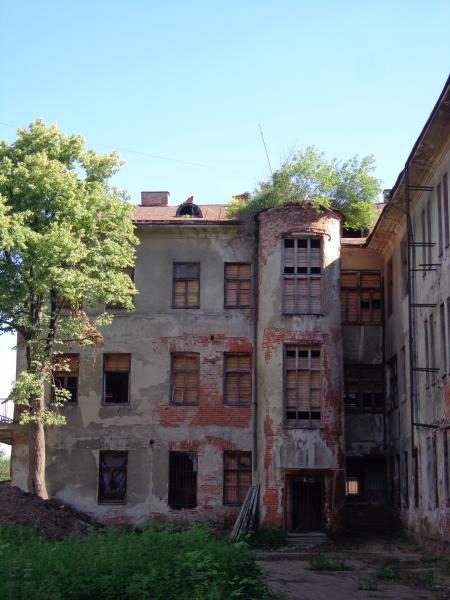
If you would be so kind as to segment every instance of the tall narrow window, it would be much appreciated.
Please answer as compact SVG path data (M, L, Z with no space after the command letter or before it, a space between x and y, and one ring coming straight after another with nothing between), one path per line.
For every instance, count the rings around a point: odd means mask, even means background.
M402 279L401 280L402 293L402 297L406 296L408 292L408 279L409 275L408 268L408 247L407 238L405 237L401 242L400 248L401 270Z
M450 374L450 297L448 298L447 299L447 365L448 363L447 369L447 373Z
M443 200L444 208L443 213L444 239L446 248L449 247L450 239L450 217L449 206L448 187L448 183L447 172L443 177Z
M436 379L436 372L432 369L435 369L436 365L435 350L435 336L434 317L432 312L429 318L429 325L430 329L429 330L430 350L429 355L431 364L430 365L432 370L430 374L431 376L431 381L432 385L435 385Z
M198 402L199 382L199 355L196 353L172 353L171 358L171 379L172 383L171 388L171 402L175 404L195 404Z
M422 264L421 269L423 269L423 277L425 277L426 269L425 265L427 261L426 243L427 241L426 218L425 208L421 213L421 230L423 246L422 247Z
M428 325L428 321L426 318L424 321L424 331L425 339L424 337L425 345L425 357L426 379L426 388L428 389L430 386L430 374L429 370L430 366L429 343Z
M409 487L408 464L408 452L404 451L403 455L404 459L404 473L402 493L403 497L403 506L408 509L409 503Z
M401 393L402 401L406 401L407 383L407 379L406 358L406 354L405 347L404 345L401 349L401 384L402 388Z
M443 442L444 464L443 466L444 470L444 480L445 492L447 500L450 500L450 464L449 455L450 445L448 440L450 433L447 429L442 432L443 438Z
M129 402L129 386L130 364L130 354L104 354L103 401L106 404L125 404Z
M226 505L233 505L237 506L242 504L251 485L252 480L251 465L252 461L251 452L230 452L224 452L224 472L223 503Z
M170 451L169 454L169 479L168 502L171 507L176 509L187 508L194 508L197 504L197 456L195 453Z
M427 251L427 256L428 270L432 270L431 264L433 261L432 251L433 247L431 244L432 238L432 221L431 204L429 200L426 209L427 231L427 244L428 242Z
M127 472L128 451L100 451L99 456L99 471L98 494L98 502L112 504L126 504Z
M447 368L448 362L447 353L446 332L447 330L445 318L445 304L441 302L440 307L440 325L441 347L441 353L442 377L447 373Z
M252 395L252 383L251 360L251 354L224 354L224 400L226 404L235 405L247 405L251 403Z
M225 268L225 293L224 304L225 308L243 308L250 307L251 303L251 263L225 263L224 270Z
M200 272L200 263L173 263L173 308L199 308L199 294Z
M321 423L322 400L321 377L322 366L321 357L321 346L286 345L284 349L285 381L285 419L288 427L319 427Z
M397 357L396 355L388 362L389 376L389 403L391 409L398 407L398 386L397 363Z
M379 411L384 409L384 372L382 366L352 365L345 365L344 370L344 401L346 410L351 411Z
M284 239L283 266L283 314L320 314L322 310L321 289L322 257L322 240L318 238Z
M55 357L53 373L53 382L55 389L59 389L66 390L69 394L68 403L76 403L78 398L78 386L79 364L79 354L62 354Z
M437 187L437 197L438 219L438 242L439 256L441 256L443 252L443 247L442 224L442 206L441 204L442 200L441 187L440 183Z
M419 466L418 451L416 447L413 450L413 456L414 478L414 501L415 507L419 507Z
M392 315L393 309L393 268L392 257L387 263L386 267L386 271L387 299L387 316Z

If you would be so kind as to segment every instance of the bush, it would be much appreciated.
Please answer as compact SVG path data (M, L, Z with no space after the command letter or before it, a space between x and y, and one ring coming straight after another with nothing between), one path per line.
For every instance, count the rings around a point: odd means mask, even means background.
M0 450L0 481L9 480L10 478L10 457L6 455L6 454L1 448Z
M151 526L141 531L133 530L120 532L110 529L103 533L95 533L85 537L73 537L59 542L47 541L28 531L13 527L0 528L0 597L4 600L84 600L100 598L111 600L220 600L237 599L250 600L267 599L271 597L262 583L251 552L244 544L232 544L213 539L207 530L197 527L182 532L168 527Z
M247 539L250 546L258 548L276 548L285 545L286 541L286 532L282 528L263 526L260 529L252 533Z

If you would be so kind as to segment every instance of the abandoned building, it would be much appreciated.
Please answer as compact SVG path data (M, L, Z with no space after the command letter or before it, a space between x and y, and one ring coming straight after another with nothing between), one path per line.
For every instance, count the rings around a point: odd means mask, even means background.
M449 430L450 426L450 232L448 186L450 167L450 85L448 81L393 188L385 193L385 204L371 233L347 233L338 210L318 211L307 205L293 205L261 211L250 223L228 218L225 205L197 205L192 197L178 206L169 205L169 192L144 192L133 216L140 242L133 276L138 292L133 313L116 306L107 307L116 318L104 332L104 349L69 350L70 373L55 373L56 380L73 395L65 409L68 425L47 431L47 478L49 494L102 519L140 522L151 517L234 521L251 484L259 484L259 522L293 531L338 531L345 527L383 526L397 519L416 536L450 542ZM11 422L0 426L0 439L12 442L12 483L27 489L27 432Z

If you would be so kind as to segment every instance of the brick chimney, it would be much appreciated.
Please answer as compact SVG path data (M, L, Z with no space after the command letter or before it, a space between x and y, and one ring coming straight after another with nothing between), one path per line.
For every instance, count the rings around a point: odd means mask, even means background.
M141 206L167 206L170 194L168 191L141 191Z

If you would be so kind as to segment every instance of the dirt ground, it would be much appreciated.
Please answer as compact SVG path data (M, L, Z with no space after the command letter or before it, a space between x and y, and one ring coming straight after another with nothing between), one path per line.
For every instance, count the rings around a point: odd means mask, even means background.
M399 536L389 538L380 538L358 542L347 540L338 544L328 544L305 551L297 551L262 552L258 553L258 564L269 587L275 594L287 600L360 600L378 599L407 600L450 600L450 556L426 552Z
M12 486L7 482L0 482L0 525L17 525L35 529L44 536L51 539L62 539L73 533L83 533L99 525L83 513L78 512L60 502L53 500L44 501L36 496L24 492L18 488Z

